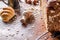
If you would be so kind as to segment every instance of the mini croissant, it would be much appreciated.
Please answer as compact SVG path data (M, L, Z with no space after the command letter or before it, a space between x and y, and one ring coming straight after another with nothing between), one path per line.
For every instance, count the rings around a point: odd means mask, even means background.
M34 0L33 3L34 5L38 5L36 4L40 2L38 0Z
M36 4L40 2L37 0L31 1L33 0L25 0L26 3L36 5L38 5Z
M27 26L27 24L28 24L32 23L35 19L33 14L31 13L33 12L26 12L23 14L23 18L21 19L22 25Z
M25 0L26 3L31 4L32 4L32 1L30 0Z
M9 22L9 20L13 18L15 14L15 11L12 9L14 8L8 7L5 8L4 7L1 13L1 17L4 22Z

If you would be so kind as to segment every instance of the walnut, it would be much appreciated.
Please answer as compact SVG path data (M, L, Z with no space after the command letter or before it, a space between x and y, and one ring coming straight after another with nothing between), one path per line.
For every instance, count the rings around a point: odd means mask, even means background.
M25 12L23 15L23 19L21 19L22 25L26 26L31 23L33 23L35 19L33 14L31 13L33 12Z
M15 14L15 11L12 9L14 8L8 7L5 8L4 7L1 13L1 17L4 22L9 22L9 20L13 18Z

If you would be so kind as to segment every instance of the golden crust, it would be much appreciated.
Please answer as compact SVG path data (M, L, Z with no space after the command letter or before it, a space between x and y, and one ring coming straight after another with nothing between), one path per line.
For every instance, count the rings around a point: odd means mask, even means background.
M11 12L15 12L13 8L9 7L5 7L7 8L3 8L3 10L10 10Z

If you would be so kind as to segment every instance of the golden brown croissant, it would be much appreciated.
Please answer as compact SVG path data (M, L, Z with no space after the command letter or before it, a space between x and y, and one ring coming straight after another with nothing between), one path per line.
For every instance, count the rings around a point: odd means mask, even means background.
M32 1L30 0L25 0L26 3L31 4L32 4Z
M14 8L8 7L7 8L3 8L3 11L1 13L2 20L5 22L9 22L10 19L14 17L15 13L16 12L12 9Z
M25 0L26 3L31 4L33 3L33 5L38 5L36 4L40 1L36 0L32 1L33 0Z
M34 0L33 2L34 6L35 4L36 6L39 1L38 0Z

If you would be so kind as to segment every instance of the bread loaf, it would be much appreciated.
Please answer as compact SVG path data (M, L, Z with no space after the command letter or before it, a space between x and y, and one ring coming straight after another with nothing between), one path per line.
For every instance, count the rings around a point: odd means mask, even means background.
M54 35L55 38L56 36L60 35L60 1L51 1L48 6L47 11L47 17L48 29L49 32L53 34L51 35Z

